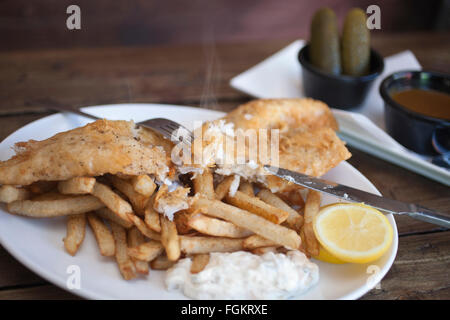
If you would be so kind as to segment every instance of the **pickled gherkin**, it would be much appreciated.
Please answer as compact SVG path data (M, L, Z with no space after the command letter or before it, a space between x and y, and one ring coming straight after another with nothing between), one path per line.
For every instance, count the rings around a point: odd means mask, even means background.
M344 23L341 47L342 63L342 68L343 74L354 76L362 76L369 73L370 63L370 34L366 24L366 15L364 11L360 9L354 8L347 15Z
M313 18L311 26L311 34L309 46L309 59L312 65L325 72L337 75L341 73L341 63L339 43L339 32L335 13L330 8L323 8L316 12Z

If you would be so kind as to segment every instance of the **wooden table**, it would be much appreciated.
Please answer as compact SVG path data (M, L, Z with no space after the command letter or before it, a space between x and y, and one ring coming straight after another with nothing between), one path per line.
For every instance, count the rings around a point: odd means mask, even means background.
M48 107L60 104L78 106L130 102L155 102L188 105L228 111L251 98L234 90L228 84L230 79L290 43L293 39L279 41L207 45L191 45L176 47L103 48L14 52L0 53L0 140L26 124L50 114ZM450 231L404 217L396 217L400 239L398 254L393 266L381 283L381 289L375 289L366 294L362 299L450 299ZM365 175L385 196L400 200L417 203L444 212L450 213L450 188L354 149L350 148L353 155L349 162ZM419 34L373 35L373 46L385 56L407 49L412 50L424 68L450 73L450 34ZM24 267L2 248L0 248L0 299L73 299L75 296L52 285Z

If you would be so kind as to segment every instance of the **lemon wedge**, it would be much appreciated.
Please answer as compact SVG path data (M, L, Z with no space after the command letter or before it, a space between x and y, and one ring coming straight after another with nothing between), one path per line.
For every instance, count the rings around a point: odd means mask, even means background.
M384 254L389 248L393 239L393 229L387 218L379 211L363 204L339 203L322 207L318 214L315 216L313 224L315 235L322 246L327 250L329 254L345 262L362 263L366 263L376 260Z

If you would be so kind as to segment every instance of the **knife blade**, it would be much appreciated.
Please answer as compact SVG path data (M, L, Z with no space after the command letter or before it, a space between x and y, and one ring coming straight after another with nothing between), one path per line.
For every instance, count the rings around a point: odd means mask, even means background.
M331 181L310 176L286 169L265 165L264 168L272 174L277 176L285 180L310 189L329 194L349 202L363 203L379 210L386 214L407 215L413 218L438 225L446 228L450 228L450 215L436 212L432 210L413 203L407 203L377 195Z

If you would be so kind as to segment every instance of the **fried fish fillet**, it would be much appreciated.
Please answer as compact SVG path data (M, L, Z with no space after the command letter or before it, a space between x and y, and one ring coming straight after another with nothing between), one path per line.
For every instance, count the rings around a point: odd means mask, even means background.
M325 103L308 98L303 99L258 99L242 105L225 116L224 120L234 123L236 129L280 129L279 146L279 167L288 169L313 176L321 176L344 160L348 159L351 155L344 143L335 133L338 129L337 123L331 111ZM288 190L291 184L275 176L266 176L263 184L275 192Z
M224 121L234 123L235 128L248 129L279 129L282 134L286 132L294 130L299 131L306 131L313 130L320 128L328 127L336 131L338 130L338 125L331 111L326 104L320 101L308 98L302 99L262 99L254 100L239 106L224 117Z
M221 119L206 124L203 128L203 151L207 166L215 166L215 172L224 175L236 174L253 181L261 183L275 192L285 191L294 186L279 178L268 174L261 166L267 164L273 165L314 176L321 176L344 160L348 159L351 155L343 143L335 133L338 128L337 123L327 105L319 101L311 99L263 99L252 101L240 106ZM272 155L262 160L260 129L267 129L269 140L266 150L270 150L273 139L271 139L272 129L279 129L278 159L274 162ZM236 138L241 132L250 131L254 129L259 142L246 140L245 148L239 147ZM247 163L242 164L237 161L223 161L224 156L229 156L224 145L228 144L230 140L236 143L233 149L235 159L246 158ZM251 162L248 157L251 144L258 144L258 160ZM234 124L234 132L230 136L228 132L230 123ZM223 148L219 152L213 150Z
M84 176L99 176L107 173L131 175L152 174L161 180L174 171L170 158L171 144L148 129L136 128L134 123L130 121L119 121L99 120L84 126L57 134L50 138L42 141L30 140L26 142L20 142L15 144L16 155L9 160L0 162L0 184L11 185L28 185L37 181L65 180L73 177Z

